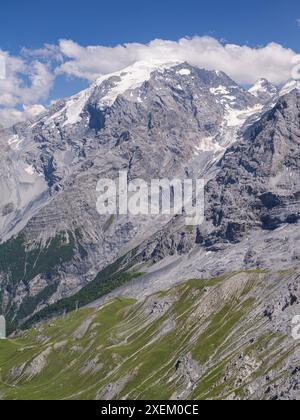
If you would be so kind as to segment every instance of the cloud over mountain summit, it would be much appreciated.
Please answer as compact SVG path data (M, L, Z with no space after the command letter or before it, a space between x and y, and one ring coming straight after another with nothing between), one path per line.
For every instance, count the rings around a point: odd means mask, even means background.
M84 79L90 82L94 81L98 76L121 70L137 61L161 60L182 62L186 61L193 65L211 70L222 70L239 83L248 84L253 84L257 79L264 78L276 84L284 83L293 76L293 69L300 58L292 49L286 48L279 44L271 43L265 46L253 47L223 43L212 37L201 37L197 36L192 38L182 38L177 41L173 41L156 39L147 44L137 43L132 43L110 47L100 45L90 46L82 46L71 40L60 40L57 45L46 45L37 50L29 50L24 47L18 56L14 56L7 52L0 51L0 55L4 55L7 67L7 80L0 80L0 124L7 125L29 116L26 107L42 103L47 103L51 98L51 90L58 76Z

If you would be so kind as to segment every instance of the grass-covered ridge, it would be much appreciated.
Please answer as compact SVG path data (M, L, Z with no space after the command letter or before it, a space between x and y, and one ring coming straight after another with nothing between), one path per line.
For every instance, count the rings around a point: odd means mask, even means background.
M57 265L70 261L74 257L75 243L75 236L70 232L62 232L55 237L49 240L47 244L35 243L29 249L26 245L25 239L22 234L9 240L8 242L0 245L0 273L6 273L15 285L22 281L27 284L39 274L44 273L52 275Z
M80 243L79 230L72 231L59 232L54 238L49 239L46 244L39 241L27 243L23 233L0 245L0 284L1 288L0 299L0 311L6 315L8 321L13 320L16 326L19 319L23 319L32 314L37 306L55 293L58 285L56 278L58 268L72 261L77 252L83 259L86 256L85 251ZM30 285L30 283L37 275L42 275L47 279L48 285L45 289L34 296L25 298L19 309L9 302L4 304L4 300L2 291L7 287L12 299L21 281L25 287ZM12 330L15 327L11 325Z
M156 294L140 302L124 298L115 299L100 308L84 308L25 332L20 339L0 341L0 394L3 399L160 399L184 398L203 399L250 398L250 392L258 392L257 399L270 399L272 385L284 380L289 373L286 367L288 357L296 352L299 345L285 334L275 331L272 324L264 315L264 299L270 300L277 293L279 281L290 281L288 275L274 278L266 273L251 272L237 274L207 281L193 280L165 292ZM258 380L259 391L255 389Z
M21 326L23 329L27 329L33 324L54 316L57 316L68 313L76 309L85 306L106 295L117 288L142 275L142 273L131 271L130 270L134 264L134 251L131 251L129 259L127 255L122 257L112 264L111 264L98 273L94 280L84 287L78 292L70 297L61 300L45 308L29 318L27 322ZM128 258L130 262L126 262Z

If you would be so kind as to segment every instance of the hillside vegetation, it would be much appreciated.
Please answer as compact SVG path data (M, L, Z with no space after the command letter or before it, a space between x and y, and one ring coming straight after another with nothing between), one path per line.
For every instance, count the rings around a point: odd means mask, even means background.
M98 308L86 308L73 312L62 318L22 333L20 337L0 342L0 391L2 399L167 399L265 399L292 398L298 393L299 357L299 342L295 341L288 332L287 321L298 308L297 301L285 302L297 277L294 272L272 274L256 271L226 276L207 281L192 280L171 290L154 295L141 302L123 298L115 299ZM281 300L285 307L272 307L273 301L280 305Z

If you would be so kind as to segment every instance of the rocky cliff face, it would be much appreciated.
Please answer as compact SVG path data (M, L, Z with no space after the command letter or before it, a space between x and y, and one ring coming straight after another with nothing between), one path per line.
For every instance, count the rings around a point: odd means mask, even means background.
M259 227L266 230L274 230L286 224L297 224L300 217L299 206L299 192L300 180L299 175L300 153L300 133L299 114L300 96L298 91L294 91L287 96L281 98L273 109L265 114L259 121L246 130L243 136L237 143L227 150L219 164L220 170L217 176L207 185L208 207L207 218L213 222L212 237L225 239L231 242L237 241L252 228Z
M69 99L60 101L36 119L0 132L1 154L0 167L0 307L8 322L9 332L30 327L46 319L71 314L22 335L21 341L1 343L0 369L2 373L0 389L2 398L25 398L35 380L48 395L59 396L54 378L63 370L64 398L152 398L156 397L214 399L299 399L299 342L291 338L292 319L299 309L299 285L300 237L298 233L300 214L300 94L296 83L289 83L280 91L263 80L247 92L223 73L196 69L186 63L138 63L121 72L101 78L90 88ZM96 210L96 185L100 178L116 179L120 170L127 171L129 180L139 177L147 181L156 178L205 178L205 220L201 226L186 226L185 216L100 216ZM87 387L73 377L74 371L79 372ZM153 379L157 374L164 386L160 387ZM43 391L37 391L34 397L45 398Z
M296 224L299 216L298 205L299 164L298 159L299 94L295 91L280 99L274 108L271 100L275 100L278 94L268 85L268 97L245 91L222 72L199 70L185 63L138 63L124 71L101 78L90 88L67 100L60 101L36 119L1 132L1 141L4 152L1 159L0 237L0 271L2 311L11 320L17 323L29 322L33 314L39 319L45 315L72 309L99 297L132 278L128 271L136 267L137 272L150 272L161 264L163 274L157 278L162 286L165 281L170 257L179 274L175 281L185 279L189 274L201 271L208 276L215 275L220 260L228 270L238 268L262 265L255 253L255 242L265 231L277 233L277 228ZM140 177L147 181L154 178L203 177L207 178L206 195L206 221L199 229L185 226L183 217L154 216L150 217L100 216L96 210L98 178L117 178L119 170L126 170L130 180ZM248 239L244 255L233 246ZM261 263L268 266L275 251ZM188 255L191 262L189 266L182 262ZM232 253L231 261L221 260Z
M47 302L53 302L74 293L94 279L98 272L118 257L153 235L170 220L165 217L144 218L120 217L101 217L96 210L96 185L99 178L116 178L119 170L128 170L130 180L140 176L147 181L153 178L192 176L193 172L203 176L215 161L236 138L238 131L247 118L260 112L264 106L258 99L241 88L223 73L196 69L186 64L138 63L123 72L99 79L92 87L68 100L58 102L51 109L34 120L1 132L1 141L4 152L1 157L0 235L2 242L0 253L2 259L1 270L2 309L13 318L18 312L21 302L27 301L25 315ZM51 242L56 244L56 256L51 250ZM13 260L19 259L18 267L13 267Z
M196 229L187 230L182 217L176 218L144 245L144 258L157 262L171 255L179 255L192 253L193 259L196 252L199 260L205 251L215 255L215 263L209 256L211 267L215 266L221 255L229 254L235 249L234 244L243 244L244 255L242 262L239 255L238 262L239 266L254 264L249 268L269 267L274 258L274 252L279 257L282 265L288 262L291 266L297 262L297 251L298 238L291 232L297 228L300 216L299 199L299 148L300 144L299 129L299 92L295 91L281 98L273 109L265 113L257 122L245 128L235 144L228 148L218 163L216 172L206 186L205 208L206 206L205 222ZM252 258L257 252L260 241L272 242L272 237L274 242L285 242L286 246L278 245L279 253L272 249L268 255L264 254L264 259ZM232 270L229 258L222 263ZM202 260L197 263L195 258L194 265L201 267Z

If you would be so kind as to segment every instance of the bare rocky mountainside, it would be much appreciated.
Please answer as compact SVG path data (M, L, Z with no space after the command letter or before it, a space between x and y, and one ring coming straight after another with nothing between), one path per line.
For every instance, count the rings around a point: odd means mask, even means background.
M292 337L292 319L299 314L300 248L300 95L298 83L291 81L280 90L265 80L259 80L248 92L222 72L202 70L185 63L140 62L120 72L101 77L88 89L71 98L57 102L48 110L34 119L0 132L0 311L7 318L9 329L18 338L0 343L0 395L4 398L43 398L47 396L72 399L160 398L163 389L165 399L195 398L205 399L300 399L299 380L300 363L299 342ZM205 178L205 220L201 226L186 226L184 216L100 216L96 209L98 179L103 178L117 179L119 171L127 171L129 180L161 178ZM61 366L54 365L59 358Z

